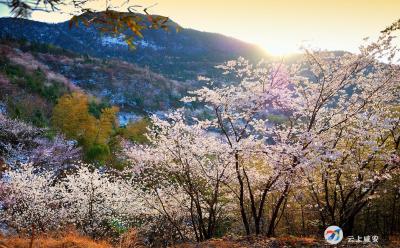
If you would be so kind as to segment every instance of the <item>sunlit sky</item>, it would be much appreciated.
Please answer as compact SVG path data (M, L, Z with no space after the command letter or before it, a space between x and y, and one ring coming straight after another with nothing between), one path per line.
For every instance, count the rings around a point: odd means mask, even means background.
M365 37L376 37L380 31L400 17L400 0L274 0L136 0L131 4L146 6L158 4L150 9L151 13L164 15L169 17L185 28L191 28L203 31L216 32L230 36L259 45L272 54L279 55L297 52L301 45L311 46L317 48L332 50L343 50L355 52ZM32 19L50 22L65 20L69 16L55 15L48 15L41 13L34 13ZM106 0L95 0L97 9L104 8ZM7 15L7 9L0 6L0 15Z

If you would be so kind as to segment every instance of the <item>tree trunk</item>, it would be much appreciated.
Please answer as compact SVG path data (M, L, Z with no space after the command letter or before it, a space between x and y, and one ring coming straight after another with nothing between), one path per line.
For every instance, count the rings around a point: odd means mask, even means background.
M32 224L31 236L30 241L29 248L32 248L33 246L33 244L35 236L35 226L36 225Z
M239 156L237 150L235 153L235 163L237 178L239 182L240 187L239 198L239 202L241 214L242 219L245 230L247 235L250 235L250 229L245 209L244 198L244 185L242 177L240 173L239 164Z
M280 207L286 197L287 193L289 190L289 183L286 183L284 190L281 195L273 211L268 229L267 234L268 237L274 236L275 234L276 221L278 217Z

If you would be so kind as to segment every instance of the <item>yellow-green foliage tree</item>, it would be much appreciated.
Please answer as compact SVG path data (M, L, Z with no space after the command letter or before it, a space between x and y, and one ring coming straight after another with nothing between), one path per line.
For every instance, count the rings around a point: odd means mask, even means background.
M75 93L65 95L61 97L56 105L53 110L52 122L53 126L61 130L69 139L74 139L81 141L84 137L86 141L89 137L94 136L95 130L95 118L89 114L88 109L88 98L85 94L77 92L73 92Z
M148 142L146 135L148 131L147 127L151 124L150 123L149 119L145 118L142 119L136 122L130 122L123 131L123 136L128 139L134 142L139 143L144 143Z
M108 142L110 137L111 136L113 131L117 126L117 121L116 116L119 110L118 107L113 106L113 107L103 109L100 116L99 120L97 120L97 130L96 143L100 143L104 144Z
M117 121L116 114L119 112L117 107L104 108L101 113L100 117L98 119L89 113L89 99L87 95L79 92L75 92L73 93L62 96L53 110L52 122L53 126L63 132L68 138L77 140L84 150L88 160L102 162L106 160L110 153L110 149L108 145L114 130L117 125Z

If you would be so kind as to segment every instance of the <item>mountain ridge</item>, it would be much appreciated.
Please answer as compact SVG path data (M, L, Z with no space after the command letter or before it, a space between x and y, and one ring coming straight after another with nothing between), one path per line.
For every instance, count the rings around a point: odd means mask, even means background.
M93 27L74 27L70 29L68 22L64 22L51 24L32 20L3 17L0 21L0 38L24 39L33 42L52 44L72 51L100 58L111 58L120 59L144 67L148 66L152 70L172 79L182 81L195 80L199 74L203 75L212 76L216 74L214 66L228 60L234 59L240 56L256 61L262 58L267 58L266 52L257 46L225 35L195 30L190 28L181 30L180 32L159 30L143 30L144 39L135 39L137 49L131 52L121 36L113 36L106 34L102 34Z

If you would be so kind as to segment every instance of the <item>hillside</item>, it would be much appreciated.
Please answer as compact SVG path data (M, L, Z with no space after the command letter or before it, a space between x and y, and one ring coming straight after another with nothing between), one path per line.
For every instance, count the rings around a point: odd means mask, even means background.
M60 74L53 71L45 64L39 61L30 53L26 53L12 46L2 43L0 45L0 106L1 114L5 112L12 117L22 119L31 122L37 126L44 126L48 125L48 120L51 115L52 108L60 96L71 91L80 91L80 88L72 83L69 79Z
M49 45L32 43L2 40L0 44L0 56L3 66L0 72L0 82L3 89L0 94L0 101L9 112L19 115L19 108L26 110L36 106L26 114L28 119L38 111L43 112L39 115L49 116L51 112L51 106L59 96L68 91L82 90L89 94L94 96L109 104L115 105L120 108L121 123L132 117L131 113L143 114L147 112L165 111L179 106L179 99L186 93L189 88L194 86L167 79L159 74L153 72L148 68L142 68L130 63L114 59L100 59L75 53ZM50 89L49 84L60 86L55 94L42 89ZM43 86L32 86L32 81ZM42 95L52 93L58 96L52 96Z
M147 30L143 32L144 38L136 41L137 50L130 51L124 41L123 36L117 37L102 34L92 27L87 28L82 26L69 28L68 22L53 24L43 23L24 19L6 18L0 18L0 38L13 38L55 45L82 54L86 54L100 58L117 58L129 62L135 63L143 67L147 66L154 71L162 74L169 78L181 81L192 80L196 78L198 74L204 74L211 76L215 73L214 66L228 60L234 59L240 56L256 60L266 56L264 51L259 47L219 34L198 31L191 29L184 29L179 32L171 31L167 32L160 30Z

